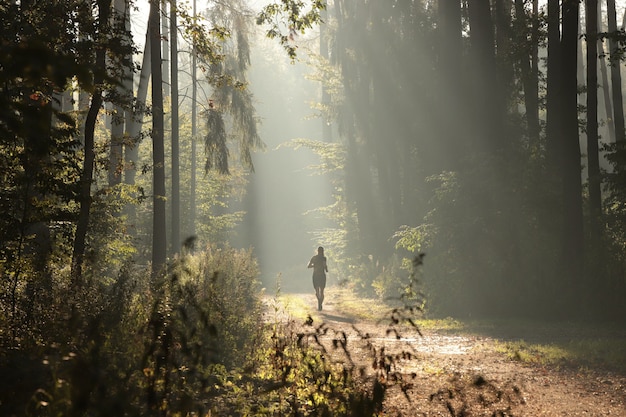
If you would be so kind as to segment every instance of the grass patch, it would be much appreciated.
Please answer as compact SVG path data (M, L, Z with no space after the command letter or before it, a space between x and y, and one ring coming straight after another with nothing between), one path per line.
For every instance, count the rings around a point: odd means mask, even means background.
M565 349L556 345L540 344L530 344L522 340L520 341L510 341L504 342L500 341L496 341L496 351L501 352L511 359L523 362L544 365L557 365L565 363L572 359L572 355Z
M295 319L300 320L305 320L311 313L311 306L307 304L303 298L295 294L280 294L277 300L280 305L284 310L289 312L289 315Z
M339 313L348 317L366 321L376 321L386 316L390 309L388 305L379 299L363 298L355 294L352 290L344 288L333 288L327 289L326 299L333 302L335 310Z
M517 340L497 340L496 349L512 359L528 363L557 366L561 365L590 368L597 368L626 373L626 337L622 334L614 334L610 327L596 326L592 332L584 325L569 324L561 326L560 331L555 331L554 325L546 325L536 324L538 336L536 341L530 343L521 338ZM546 335L550 330L554 331L552 338Z
M439 331L458 332L463 331L466 327L464 323L450 317L439 319L424 319L418 320L418 324L420 329L424 330Z

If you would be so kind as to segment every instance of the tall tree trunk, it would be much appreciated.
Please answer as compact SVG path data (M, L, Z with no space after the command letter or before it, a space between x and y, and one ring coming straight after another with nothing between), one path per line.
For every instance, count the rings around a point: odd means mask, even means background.
M611 80L613 103L613 116L615 127L616 142L621 142L626 141L626 131L624 119L624 113L622 93L621 68L620 59L611 59ZM619 51L619 44L616 39L617 29L616 15L615 0L607 0L607 10L609 38L609 49L611 58L618 55Z
M170 82L169 65L164 62L168 60L170 55L169 48L169 36L168 13L167 14L169 0L161 0L161 13L160 17L161 29L162 66L163 93L165 98L170 96Z
M598 106L597 91L597 67L598 59L597 48L598 44L597 39L598 27L597 29L598 17L598 0L586 0L586 33L587 55L587 150L590 212L592 221L592 227L598 227L597 221L601 212L601 200L599 158L598 118L597 111Z
M109 158L108 183L111 187L121 183L123 167L123 158L122 147L125 124L124 109L119 102L120 98L124 96L125 79L122 79L120 84L114 88L117 96L112 106L111 123L111 134ZM121 21L125 22L126 0L113 0L113 7L114 12L112 16L112 22ZM122 78L126 75L128 71L122 71Z
M546 138L546 150L548 162L548 169L552 169L556 173L560 172L561 160L561 153L559 149L561 126L561 107L560 100L562 87L561 70L560 19L560 9L558 0L548 0L548 27L547 31L548 41L547 87L546 106L547 115ZM549 175L548 178L558 178L557 176Z
M146 112L146 103L150 77L151 75L151 57L150 24L148 23L141 67L135 101L135 106L131 109L130 120L127 124L127 134L129 139L129 143L125 148L125 183L128 185L135 185L136 167L139 157L138 147L141 140L141 130L143 122L143 117ZM131 204L127 208L128 219L132 224L136 219L135 206Z
M537 80L538 85L539 69L539 58L538 54L539 48L540 26L539 11L538 0L532 0L532 17L531 40L531 72Z
M496 66L499 86L498 107L506 111L509 105L508 92L511 91L514 81L514 72L509 57L512 46L511 20L512 0L495 0L495 13L496 35L495 39L496 51Z
M86 242L86 238L90 217L90 210L92 201L91 190L95 158L94 143L95 129L98 116L103 100L102 91L106 65L106 53L104 47L96 48L95 63L95 70L93 78L95 89L91 99L91 103L85 120L84 135L84 159L81 177L80 198L80 206L73 247L71 271L72 280L74 284L79 284L82 279L82 271ZM110 18L110 1L104 0L98 0L98 36L103 37L106 32L105 28Z
M178 85L178 57L177 34L177 9L176 0L170 0L170 35L171 67L171 156L172 160L171 173L172 202L171 209L171 228L172 232L171 243L171 250L173 254L177 254L180 250L181 239L180 226L180 173L179 160L180 156L179 145L179 106L178 100L179 96Z
M538 92L538 74L535 70L534 56L536 52L536 45L531 41L529 50L520 54L520 67L524 93L525 115L528 129L529 147L534 150L539 150L540 130ZM527 20L524 5L524 0L515 0L516 20L518 26L517 31L527 31L526 24ZM535 36L534 32L535 28L535 22L539 17L533 13L531 16L531 39Z
M473 84L472 97L473 101L469 107L474 113L475 144L482 150L496 150L502 147L503 141L500 135L502 131L502 119L500 115L503 110L500 105L500 90L498 84L493 83L497 78L495 55L494 26L492 20L489 0L468 0L468 8L470 27L470 37L471 47L470 51L472 86Z
M165 177L164 132L163 85L161 61L160 26L160 0L150 0L150 12L149 16L151 60L152 88L152 126L153 160L153 219L152 242L152 273L154 277L161 273L165 267L167 242L166 237L166 200Z
M327 63L329 60L329 53L328 22L328 13L327 9L328 5L325 0L325 8L320 11L320 15L323 23L319 24L320 30L320 55ZM332 142L332 125L329 117L321 117L322 127L322 140L326 142ZM321 100L322 105L326 107L330 105L330 97L325 83L322 83Z
M580 85L584 85L586 79L585 62L585 55L583 52L583 39L580 35L577 39L577 83ZM586 93L583 89L577 96L579 105L582 106L586 105ZM578 33L581 34L583 33L582 22L579 18L578 29ZM583 131L581 141L585 141L583 139L585 134Z
M562 25L563 29L562 42L562 78L563 82L561 106L563 110L563 122L561 132L561 150L563 157L562 171L563 185L563 210L565 223L563 229L563 249L561 261L562 271L574 298L569 301L576 303L577 299L580 294L584 252L581 171L581 158L578 126L577 85L576 69L578 34L579 6L578 0L564 0L563 5L563 12Z
M195 45L193 45L192 56L192 66L191 70L192 84L192 95L191 122L192 126L191 139L191 167L190 190L190 235L195 237L196 233L195 223L196 215L196 174L197 168L196 163L197 157L196 153L197 135L197 57ZM196 23L197 13L197 1L193 0L193 14L194 24Z
M614 143L616 139L615 128L613 113L613 108L611 100L611 93L605 55L604 44L602 40L598 40L598 55L601 57L600 62L601 86L603 94L606 123L609 137L608 140L610 143Z
M465 154L464 145L465 141L461 140L468 127L468 118L466 114L467 105L456 100L449 100L448 97L452 96L454 92L464 92L468 83L463 83L462 70L462 23L461 0L441 0L438 4L438 34L437 38L440 42L438 73L442 75L439 88L446 93L439 96L442 101L438 105L440 114L449 114L451 119L459 121L456 123L438 123L442 130L440 134L443 143L441 152L442 158L443 165L437 169L427 170L427 173L448 170L454 171L458 170L461 157ZM464 100L469 94L462 93L459 100Z

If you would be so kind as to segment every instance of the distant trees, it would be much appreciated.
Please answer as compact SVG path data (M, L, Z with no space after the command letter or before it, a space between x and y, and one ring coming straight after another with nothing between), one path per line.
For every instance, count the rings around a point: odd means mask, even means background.
M393 250L379 236L395 236L400 249L423 250L429 255L426 264L440 275L429 284L434 304L462 311L524 311L529 302L543 311L574 312L592 284L588 276L598 240L588 241L593 230L585 226L595 217L605 215L607 207L600 205L600 153L596 94L598 54L594 43L599 31L589 19L596 19L592 0L584 5L588 15L585 48L587 54L587 151L588 181L583 185L580 128L579 90L586 80L578 79L579 1L550 2L540 10L538 1L440 1L430 10L420 2L362 3L335 1L328 4L335 42L329 55L341 73L344 94L329 101L342 103L336 121L346 152L345 200L358 220L356 271L362 257L372 256L384 264ZM586 297L590 313L605 309ZM613 52L619 35L608 28ZM621 81L611 83L616 91L621 91ZM553 304L552 297L564 300L562 304Z

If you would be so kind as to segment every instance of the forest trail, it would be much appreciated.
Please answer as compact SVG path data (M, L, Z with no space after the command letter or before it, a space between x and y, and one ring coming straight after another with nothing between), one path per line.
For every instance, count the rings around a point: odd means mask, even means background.
M426 416L626 416L626 375L584 367L562 367L527 363L511 359L498 347L501 341L493 337L439 331L405 332L398 339L395 334L389 334L387 323L352 317L338 310L331 290L327 294L323 310L317 312L315 294L289 294L278 315L274 315L301 327L309 314L314 321L307 331L317 329L321 343L336 361L353 364L372 376L373 351L385 354L394 359L394 368L403 381L390 385L385 398L385 415ZM333 341L346 335L349 357L340 349L333 348ZM410 360L403 353L410 352Z

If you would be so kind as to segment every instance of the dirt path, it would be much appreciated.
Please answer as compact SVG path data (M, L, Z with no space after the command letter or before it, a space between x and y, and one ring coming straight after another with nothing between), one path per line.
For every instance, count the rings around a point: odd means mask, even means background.
M626 416L626 376L590 369L561 369L527 364L512 360L496 350L496 341L488 337L450 335L434 332L426 332L422 335L406 334L399 340L392 334L387 334L387 325L358 321L337 311L332 301L328 300L320 313L314 309L316 302L312 294L298 294L301 304L312 308L307 312L314 318L314 326L323 324L327 331L321 339L329 349L337 335L346 335L353 363L372 373L372 348L393 358L394 368L403 379L403 383L394 385L386 392L385 415L427 416ZM406 359L407 355L394 357L403 352L410 352L411 359ZM346 360L339 351L336 360ZM286 314L291 314L287 305Z

